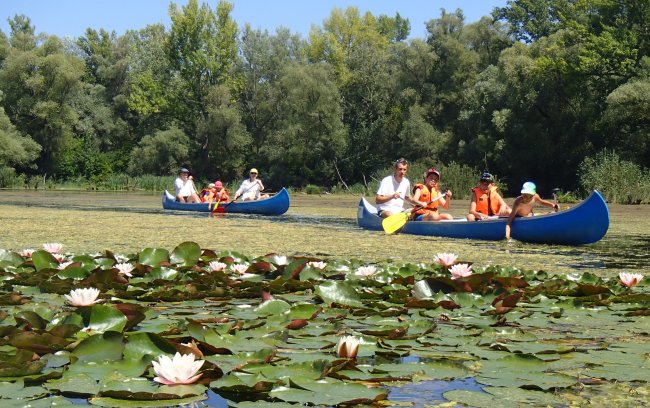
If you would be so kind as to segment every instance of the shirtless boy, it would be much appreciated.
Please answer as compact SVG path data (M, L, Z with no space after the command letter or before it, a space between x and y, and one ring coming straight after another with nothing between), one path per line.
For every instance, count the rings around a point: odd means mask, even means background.
M515 217L525 217L534 215L533 210L536 202L544 206L553 207L555 211L559 211L559 205L543 199L536 193L536 185L532 182L527 182L522 185L521 195L515 199L510 215L506 224L505 231L506 239L509 240L511 231L511 225Z

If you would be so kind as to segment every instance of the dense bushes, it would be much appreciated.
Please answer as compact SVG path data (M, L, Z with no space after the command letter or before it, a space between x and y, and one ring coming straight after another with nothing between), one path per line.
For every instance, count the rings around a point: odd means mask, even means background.
M579 174L581 186L587 193L593 190L598 190L608 202L615 203L629 204L650 203L650 174L647 170L632 162L623 160L614 152L609 152L605 150L592 157L585 158L579 168Z

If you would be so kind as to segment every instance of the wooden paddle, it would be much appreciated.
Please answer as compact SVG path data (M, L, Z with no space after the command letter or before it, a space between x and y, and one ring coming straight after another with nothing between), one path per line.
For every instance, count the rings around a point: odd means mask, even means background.
M408 220L410 212L415 211L426 206L418 205L411 209L394 214L382 220L382 226L384 230L387 234L392 234L402 228ZM446 192L428 202L426 205L427 206L432 203L437 201L445 196Z

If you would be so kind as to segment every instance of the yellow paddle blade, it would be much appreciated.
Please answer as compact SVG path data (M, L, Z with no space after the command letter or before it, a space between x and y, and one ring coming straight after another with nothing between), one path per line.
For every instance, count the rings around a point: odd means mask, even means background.
M382 226L384 230L387 234L391 234L402 228L405 224L409 218L409 214L405 212L401 212L390 216L382 220Z

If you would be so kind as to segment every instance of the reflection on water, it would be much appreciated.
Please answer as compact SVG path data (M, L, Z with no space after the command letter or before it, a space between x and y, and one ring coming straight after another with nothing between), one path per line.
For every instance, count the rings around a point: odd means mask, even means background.
M449 402L443 397L443 393L454 390L463 390L479 392L484 392L480 384L470 377L470 378L461 379L450 381L437 380L433 381L424 381L417 383L410 383L400 387L389 387L389 401L385 402L389 405L381 405L388 407L406 406L411 407L426 407L445 402ZM396 404L389 404L392 402Z
M203 213L162 210L161 194L123 192L10 191L0 191L0 223L13 226L8 234L0 235L0 247L14 249L36 246L54 240L64 242L67 249L89 252L105 249L128 252L151 246L172 248L184 240L192 240L207 248L233 249L249 255L279 252L289 255L308 255L356 258L377 261L393 258L413 262L431 262L437 252L452 252L458 254L462 260L480 265L510 265L534 269L542 269L552 273L591 272L612 275L621 271L637 271L650 273L650 206L611 206L611 226L604 239L597 243L579 247L467 240L394 234L389 236L380 232L362 230L356 226L357 197L292 195L289 213L278 217L270 217L240 214L211 215ZM452 213L461 217L470 203L456 200ZM44 226L41 220L47 220L52 226Z

